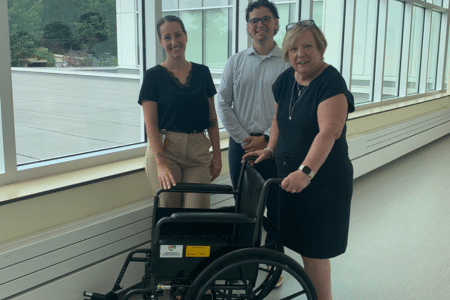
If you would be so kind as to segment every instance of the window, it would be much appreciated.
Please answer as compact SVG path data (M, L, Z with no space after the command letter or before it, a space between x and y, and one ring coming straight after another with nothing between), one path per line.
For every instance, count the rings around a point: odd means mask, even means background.
M355 98L355 103L358 104L373 101L372 91L373 87L375 60L375 51L377 32L377 16L378 6L377 1L365 0L356 0L355 24L354 35L353 58L353 63L351 84L350 88Z
M450 47L447 48L447 49L445 69L445 77L444 86L446 90L448 87L449 73L449 69L450 51ZM449 35L447 38L448 39L450 39L450 32Z
M279 30L274 37L275 41L280 48L282 47L282 43L286 32L286 26L290 23L294 22L298 20L298 14L296 14L296 5L295 1L273 1L278 11L279 17ZM283 3L276 3L281 2Z
M226 62L231 53L231 34L232 30L231 25L232 7L229 0L210 0L206 1L196 0L183 1L179 0L174 0L170 1L162 1L163 16L170 15L175 15L182 19L188 35L188 46L186 52L186 59L198 63L207 65L212 70L216 69L221 70L225 67Z
M328 64L332 65L339 70L341 65L343 25L344 19L343 20L344 15L343 10L344 6L342 1L313 1L313 19L315 23L323 32L328 43L326 51L324 55L324 59Z
M407 93L408 95L415 94L419 92L419 86L420 72L422 52L422 44L424 25L424 20L425 10L422 8L414 5L413 10L413 14L411 36L410 53L408 73L408 86Z
M431 91L436 90L437 78L438 57L439 51L441 20L442 14L433 10L432 14L431 25L430 46L429 44L428 62L427 83L426 90Z
M383 100L399 96L400 66L401 59L402 41L404 13L404 4L398 1L390 0L388 4L388 11L386 35L384 70L383 87L383 94L382 98Z
M68 4L57 1L8 0L12 64L12 83L14 99L14 114L17 164L19 165L142 142L140 131L140 108L136 105L139 89L139 71L137 66L120 65L118 58L118 38L116 20L116 1L72 1ZM128 8L134 12L134 5Z

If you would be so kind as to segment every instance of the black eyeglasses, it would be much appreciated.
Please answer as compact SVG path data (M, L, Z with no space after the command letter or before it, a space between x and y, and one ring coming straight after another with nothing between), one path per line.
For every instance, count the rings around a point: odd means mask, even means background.
M261 21L263 25L268 25L271 19L271 17L269 16L264 16L266 17L258 18L254 18L249 20L248 23L254 27L257 27L259 23L259 21Z
M286 27L286 31L288 31L295 27L297 25L304 27L316 26L315 21L311 19L312 20L305 20L288 24Z

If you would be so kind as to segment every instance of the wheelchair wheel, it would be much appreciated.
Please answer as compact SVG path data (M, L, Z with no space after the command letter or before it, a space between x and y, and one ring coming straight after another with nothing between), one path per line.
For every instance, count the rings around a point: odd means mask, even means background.
M223 300L236 299L258 300L263 299L272 300L299 299L316 300L317 296L313 285L303 269L296 261L284 254L274 250L259 248L248 248L237 250L229 253L216 260L203 270L196 278L187 292L186 299L193 300L199 300L206 299L207 295L211 294L215 295L211 299ZM274 288L280 272L283 272L284 280L284 285L279 288ZM267 270L273 268L277 274L273 276Z

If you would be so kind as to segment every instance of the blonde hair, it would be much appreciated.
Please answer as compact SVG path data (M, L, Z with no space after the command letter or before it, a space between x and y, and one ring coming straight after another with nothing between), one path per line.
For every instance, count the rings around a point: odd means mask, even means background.
M301 33L305 30L309 30L313 34L318 49L323 53L325 52L327 46L327 42L325 37L321 30L317 26L313 25L308 26L304 26L297 24L293 26L293 28L287 31L284 38L282 45L282 52L284 60L287 62L289 61L289 50L299 37Z

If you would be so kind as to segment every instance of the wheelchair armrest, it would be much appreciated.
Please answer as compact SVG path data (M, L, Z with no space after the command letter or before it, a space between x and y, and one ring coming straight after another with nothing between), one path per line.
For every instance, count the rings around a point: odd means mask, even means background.
M248 215L240 213L224 213L206 212L208 213L200 212L180 212L178 213L173 213L170 217L173 221L178 222L188 222L211 223L253 223L257 221L253 218L250 218Z
M156 192L156 196L163 192L181 192L204 193L231 193L233 192L233 188L229 185L215 184L193 183L176 183L178 184L170 189L160 189Z

